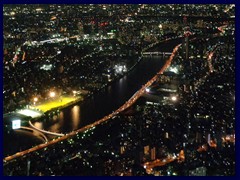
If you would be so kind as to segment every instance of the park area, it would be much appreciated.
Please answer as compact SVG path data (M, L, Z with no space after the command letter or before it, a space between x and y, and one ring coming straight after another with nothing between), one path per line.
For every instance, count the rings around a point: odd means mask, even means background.
M82 97L65 96L61 96L63 97L58 97L51 100L45 101L47 102L42 102L38 105L31 106L31 108L36 109L38 109L44 112L46 112L52 109L67 105L70 103L74 102L74 101L82 99Z

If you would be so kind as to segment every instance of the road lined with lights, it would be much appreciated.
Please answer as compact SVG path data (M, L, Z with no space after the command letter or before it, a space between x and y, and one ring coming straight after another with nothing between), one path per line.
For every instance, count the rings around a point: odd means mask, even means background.
M214 48L213 48L211 52L209 52L207 59L209 68L209 72L212 73L214 70L212 63L212 58L219 45L220 44L216 44Z
M178 160L178 162L182 162L185 161L185 155L184 150L181 150L177 155L177 157L175 154L171 155L169 155L165 158L161 159L157 159L153 161L144 163L143 166L146 170L147 173L150 174L151 174L152 171L154 167L162 166L166 166L165 165L170 163L176 160Z
M210 75L209 74L214 72L214 69L212 64L212 60L213 56L219 45L220 44L216 44L213 48L208 54L207 59L208 69L209 67L209 72L206 73L206 75L199 79L195 84L195 88L198 89L200 85L201 85L205 82L206 78ZM220 36L216 34L214 34L214 38L215 37L219 36L220 38L221 34Z
M4 158L4 162L6 162L18 157L19 157L37 150L44 148L48 146L64 140L74 136L75 135L79 133L81 133L87 130L90 130L96 126L103 123L112 118L121 112L128 108L136 102L138 98L142 96L145 92L146 88L152 85L157 79L159 74L163 74L164 71L170 66L173 59L178 50L181 45L182 44L178 44L173 50L172 54L171 55L159 72L150 80L144 85L143 85L141 89L136 92L128 101L116 110L110 114L93 123L86 126L70 133L66 134L66 135L53 140L48 142L47 143L38 145L32 148L28 149L24 151L19 152L13 155Z
M168 156L167 158L161 159L157 159L151 162L147 162L143 164L143 166L146 170L146 171L149 175L152 171L154 167L163 166L172 162L176 160L180 160L180 159L184 161L185 160L184 151L182 150L179 154L179 156ZM205 80L208 75L214 71L212 63L212 59L215 52L218 46L218 43L208 54L207 59L209 70L205 76L199 80L196 84L196 86L199 86ZM222 138L225 142L227 141L235 143L235 135L229 135L227 136ZM208 150L208 148L207 144L204 144L198 148L197 151L199 152L203 152ZM213 148L216 148L217 146L216 142L212 140L209 142L209 146ZM172 97L174 101L176 100L176 97ZM148 91L149 91L149 89L145 89Z
M60 133L54 133L56 132L47 131L36 127L30 122L32 121L29 121L29 125L34 129L42 133L48 134L56 136L64 136L64 134Z
M20 129L21 129L33 132L35 131L36 133L36 130L35 129L24 126L21 126ZM38 134L43 138L45 142L48 142L48 140L46 136L42 133L37 131Z
M74 136L79 133L81 133L87 130L90 130L96 126L101 124L112 118L117 115L121 112L128 108L136 102L138 98L142 96L145 92L147 88L151 86L164 71L170 66L172 61L176 54L179 48L182 44L178 44L173 50L170 57L169 58L159 72L151 79L145 84L143 85L141 89L136 92L133 96L120 107L109 115L105 116L99 120L95 122L77 130L64 135L65 136L60 137L49 142L44 144L41 144L35 147L29 149L4 158L4 162L6 162L18 157L19 157L37 150L44 148L48 146L64 140ZM191 41L196 39L196 37L195 37L191 39ZM174 99L173 99L174 101L176 100Z
M148 162L144 163L143 167L145 168L147 173L150 174L152 171L154 167L162 166L166 166L165 165L170 163L178 159L176 156L168 156L167 158L161 159L157 159L151 162Z

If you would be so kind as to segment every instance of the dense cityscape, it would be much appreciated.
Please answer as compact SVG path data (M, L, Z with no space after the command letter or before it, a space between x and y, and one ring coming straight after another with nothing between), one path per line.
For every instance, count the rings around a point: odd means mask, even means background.
M4 50L3 65L3 102L4 148L3 171L5 176L235 176L235 149L235 5L231 4L77 4L71 5L45 4L7 5L3 5L3 46Z

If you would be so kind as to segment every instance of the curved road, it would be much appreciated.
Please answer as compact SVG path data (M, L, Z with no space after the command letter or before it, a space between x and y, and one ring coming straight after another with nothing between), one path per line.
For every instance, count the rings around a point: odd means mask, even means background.
M69 138L77 134L93 128L98 125L109 120L113 117L117 115L119 112L123 111L129 107L134 103L135 103L137 99L141 96L142 96L145 91L145 89L151 85L157 78L159 73L160 74L161 74L170 66L173 59L178 49L181 45L181 43L174 48L172 53L171 55L159 72L150 80L144 85L143 85L141 89L136 92L128 101L119 108L112 113L102 118L95 122L77 130L58 138L48 142L49 143L41 144L39 145L27 150L20 152L17 153L11 156L4 158L4 162L10 161L11 160L29 153L46 147Z

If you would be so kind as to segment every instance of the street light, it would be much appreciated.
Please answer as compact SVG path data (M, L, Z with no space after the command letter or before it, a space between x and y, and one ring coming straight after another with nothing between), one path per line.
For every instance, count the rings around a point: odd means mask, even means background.
M77 91L73 91L74 97L76 95Z
M13 16L16 14L16 13L12 11L11 13L10 11L10 15Z
M36 98L35 96L33 99L34 106L38 100L37 96Z
M55 92L51 91L49 95L50 95L51 98L55 97L56 93L55 95Z
M150 88L146 88L146 92L149 93L150 92Z
M173 101L177 101L177 97L176 96L172 96L171 99Z

